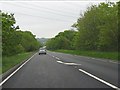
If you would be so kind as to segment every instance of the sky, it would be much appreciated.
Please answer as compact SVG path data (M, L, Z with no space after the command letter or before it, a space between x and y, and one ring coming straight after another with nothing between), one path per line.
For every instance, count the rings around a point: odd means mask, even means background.
M99 4L100 2L104 2L107 0L100 0L102 1L97 0L97 1L90 0L82 1L84 0L78 1L61 1L54 1L56 0L50 1L34 1L30 0L26 1L8 1L10 0L4 1L5 0L1 1L0 2L0 9L5 12L11 13L15 13L14 14L16 21L16 25L19 25L20 29L20 30L25 31L31 31L35 36L36 34L36 38L52 38L60 32L64 32L62 31L71 29L71 25L73 25L77 20L80 16L80 14L85 12L87 9L87 7L92 5L93 4Z

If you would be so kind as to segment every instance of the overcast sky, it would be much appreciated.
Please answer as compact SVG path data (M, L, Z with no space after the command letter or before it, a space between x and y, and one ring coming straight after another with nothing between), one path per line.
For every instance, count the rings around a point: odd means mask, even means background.
M107 0L95 1L91 0L83 1L16 1L6 1L2 0L4 1L0 1L0 8L1 10L6 12L13 13L15 14L16 24L17 25L19 25L21 30L24 31L30 31L38 38L43 38L41 37L47 38L51 38L58 34L58 33L71 28L71 25L76 22L79 17L80 17L80 13L83 13L87 8L89 6L93 4L97 4L101 2L105 2Z

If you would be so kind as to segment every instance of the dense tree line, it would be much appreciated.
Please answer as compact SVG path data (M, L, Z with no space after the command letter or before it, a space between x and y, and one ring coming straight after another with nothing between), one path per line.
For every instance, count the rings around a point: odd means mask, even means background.
M87 8L87 10L83 13L85 14L81 14L79 19L77 20L78 21L71 26L77 28L78 32L77 32L74 34L75 31L70 32L68 33L67 31L66 35L69 37L64 36L65 32L61 32L62 34L59 33L56 37L48 41L47 45L48 49L71 49L88 50L92 50L109 51L117 51L118 49L118 3L112 3L110 2L106 3L101 3L98 5L93 5ZM73 36L70 35L73 34Z
M21 31L19 28L19 26L15 26L16 22L15 17L14 19L14 14L10 14L2 12L0 12L2 15L2 54L4 55L8 55L6 56L11 55L17 54L23 52L27 52L36 50L40 47L40 43L35 39L35 35L34 35L29 31Z
M56 38L53 38L47 41L46 45L47 47L47 49L53 49L51 50L62 49L74 49L74 43L73 45L74 39L74 38L77 33L76 31L68 30L63 31L65 32L60 32L59 34L54 37Z

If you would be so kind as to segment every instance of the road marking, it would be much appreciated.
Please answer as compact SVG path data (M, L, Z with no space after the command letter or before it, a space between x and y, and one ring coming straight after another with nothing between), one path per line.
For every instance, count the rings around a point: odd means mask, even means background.
M53 57L54 58L58 60L59 60L61 59L53 55L49 54L48 55Z
M95 79L111 87L117 90L120 90L120 88L118 88L118 87L107 82L97 77L96 76L89 73L81 69L78 70L80 71Z
M18 71L29 61L31 60L29 59L31 59L38 53L36 53L26 61L21 65L13 72L5 79L0 83L0 87L1 86L9 79Z
M60 61L56 61L59 63L67 65L80 65L82 64L72 63L68 63Z
M64 63L61 61L56 61L59 63Z
M60 60L60 58L56 57L54 57L58 60Z

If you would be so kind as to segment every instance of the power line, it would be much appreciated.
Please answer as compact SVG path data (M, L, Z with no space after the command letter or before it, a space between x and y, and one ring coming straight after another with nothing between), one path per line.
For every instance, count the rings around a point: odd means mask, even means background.
M25 8L35 10L35 9L39 10L41 9L39 8L33 8L21 5L18 4L8 3L10 6L10 4L22 7L23 8ZM64 16L65 17L66 16L72 18L76 18L73 16L65 15L53 12L54 11L48 11L47 10L47 14L49 12L49 14L52 13L50 14L55 14L60 16ZM43 10L41 10L44 14L46 12Z
M39 6L35 4L31 4L29 5L33 5L33 6L45 9L55 11L59 12L57 11L61 12L66 13L66 12L70 14L75 14L75 13L67 11L64 11L59 9L55 9L43 7Z
M68 22L72 22L70 21L66 21L59 19L48 18L40 16L34 15L23 13L18 12L14 12L15 13L21 14L22 15L31 16L32 17L44 19L48 20L52 20L56 21L59 20L57 21ZM6 12L8 12L8 11L4 11ZM1 10L3 11L5 10ZM10 12L11 11L9 11L9 12ZM13 13L13 12L12 12L12 13Z

